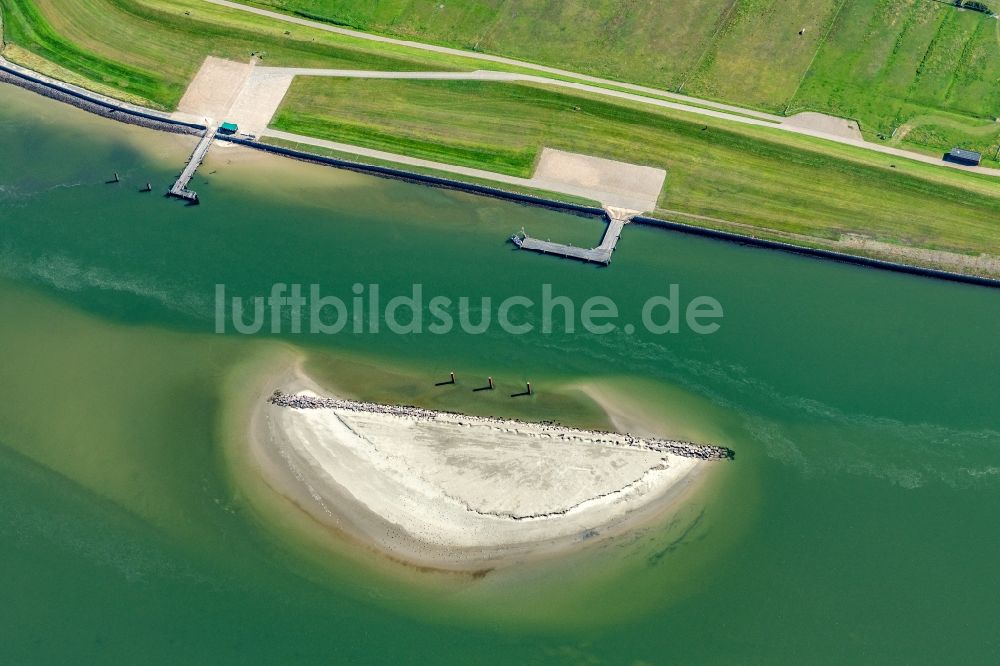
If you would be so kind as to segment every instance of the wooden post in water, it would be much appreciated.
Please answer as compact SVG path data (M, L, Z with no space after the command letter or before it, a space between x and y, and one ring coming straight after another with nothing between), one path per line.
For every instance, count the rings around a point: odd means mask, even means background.
M529 382L527 382L527 393L528 395L532 395L532 390L531 383Z
M114 172L114 182L116 183L120 182L120 180L118 172Z
M437 382L434 386L442 386L455 385L456 381L455 373L451 371L449 380L445 381Z
M492 377L488 377L489 390L493 390L495 388L494 383L494 381Z

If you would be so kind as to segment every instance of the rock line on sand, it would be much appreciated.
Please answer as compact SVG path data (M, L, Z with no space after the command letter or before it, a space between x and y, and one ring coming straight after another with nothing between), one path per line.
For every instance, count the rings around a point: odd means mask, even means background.
M527 425L547 431L546 436L616 445L705 460L732 460L736 452L726 447L675 440L640 438L633 435L569 428L550 423L529 423L508 419L463 415L408 406L397 406L333 398L326 398L289 394L278 390L267 401L276 406L297 409L337 409L357 412L374 413L423 421L435 421L441 416L461 419L458 425L475 425L506 430Z

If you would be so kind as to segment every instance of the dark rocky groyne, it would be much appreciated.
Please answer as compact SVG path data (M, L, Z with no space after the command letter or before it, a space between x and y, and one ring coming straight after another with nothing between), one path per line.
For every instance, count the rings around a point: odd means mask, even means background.
M577 439L612 445L624 446L680 456L708 460L734 460L735 452L727 447L672 440L642 438L627 434L569 428L552 423L532 423L500 418L473 416L431 410L410 406L387 405L334 398L326 398L297 395L276 391L267 401L274 406L298 409L337 409L356 412L380 414L423 421L436 421L441 415L460 419L459 425L481 425L504 428L520 425L539 428L553 438L568 440Z
M40 78L32 77L0 62L0 82L9 83L44 96L73 106L85 111L114 120L155 130L183 134L199 135L206 130L204 126L171 119L165 115L162 117L107 100L96 94L86 95L69 88L50 83Z

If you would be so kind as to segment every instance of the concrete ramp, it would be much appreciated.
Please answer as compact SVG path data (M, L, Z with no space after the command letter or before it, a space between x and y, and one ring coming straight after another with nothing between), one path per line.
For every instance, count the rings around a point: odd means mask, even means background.
M555 191L565 191L569 188L587 190L605 206L644 211L655 210L666 176L666 170L548 148L544 147L532 179L539 188Z
M207 118L211 121L222 122L253 71L256 60L243 63L208 56L205 60L180 101L177 110L179 114L202 121Z

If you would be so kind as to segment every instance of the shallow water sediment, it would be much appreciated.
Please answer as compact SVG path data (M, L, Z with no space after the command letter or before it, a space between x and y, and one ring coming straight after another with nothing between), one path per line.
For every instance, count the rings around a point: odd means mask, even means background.
M1000 616L994 571L1000 538L991 528L1000 509L1000 422L995 399L1000 363L998 292L751 249L637 225L622 236L612 271L517 254L502 240L527 217L535 232L582 243L598 239L600 228L583 218L255 154L252 161L221 150L198 174L206 203L190 208L136 192L148 180L167 183L189 151L191 138L122 126L11 87L0 102L0 297L10 315L0 318L0 496L0 566L9 574L3 655L10 663L129 660L141 652L154 661L286 661L291 653L309 661L444 663L569 661L720 663L751 652L762 661L984 662L993 659L993 617ZM218 421L253 381L228 383L229 371L275 345L309 355L309 371L328 392L365 402L618 430L687 441L725 443L740 454L732 462L706 463L713 476L671 515L582 552L475 577L443 577L411 567L401 583L368 549L347 547L291 503L257 502L276 493L258 475L226 463ZM674 282L686 297L710 295L726 308L721 329L714 335L587 334L471 335L214 336L212 298L217 283L242 296L264 295L274 282L320 283L330 292L350 294L351 284L379 282L384 295L407 294L415 282L448 297L536 295L544 281L579 305L595 294L612 296L625 318ZM502 384L545 386L532 400L472 391L490 375ZM256 406L291 413L265 402L278 383L260 379ZM240 405L232 421L243 438L252 406ZM111 167L135 188L103 185ZM433 385L454 370L457 386ZM618 424L645 418L651 427Z

